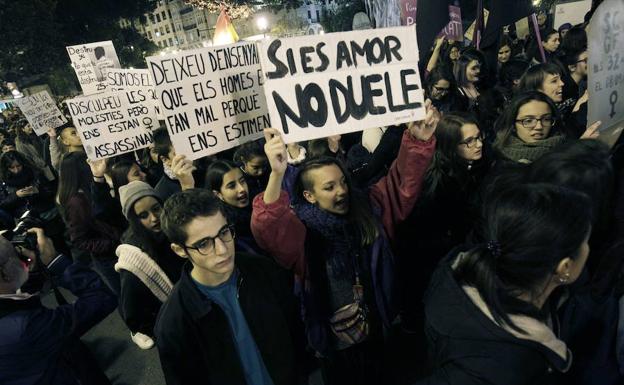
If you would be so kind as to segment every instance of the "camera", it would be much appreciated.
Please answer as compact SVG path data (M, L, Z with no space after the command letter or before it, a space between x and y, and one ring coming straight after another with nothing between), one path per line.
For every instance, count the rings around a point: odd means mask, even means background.
M15 228L11 230L7 230L1 233L7 240L9 240L14 247L20 247L32 251L38 256L37 238L36 234L26 232L33 227L42 227L43 225L42 221L29 211L26 211L19 219ZM18 253L19 258L26 262L30 262L29 258Z

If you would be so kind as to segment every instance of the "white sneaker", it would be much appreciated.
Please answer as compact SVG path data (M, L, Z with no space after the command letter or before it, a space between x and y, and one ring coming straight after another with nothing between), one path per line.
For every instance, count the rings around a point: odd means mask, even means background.
M150 337L144 334L140 333L131 333L131 338L134 343L140 348L144 350L146 350L151 349L154 345L154 340Z

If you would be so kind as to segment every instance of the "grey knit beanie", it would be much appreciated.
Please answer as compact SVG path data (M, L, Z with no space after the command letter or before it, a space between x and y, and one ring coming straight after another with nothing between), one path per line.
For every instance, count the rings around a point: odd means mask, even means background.
M120 203L121 203L123 215L128 219L128 215L133 206L135 202L144 197L148 196L152 196L160 199L156 191L148 184L144 182L140 181L133 181L125 185L120 187L119 190Z

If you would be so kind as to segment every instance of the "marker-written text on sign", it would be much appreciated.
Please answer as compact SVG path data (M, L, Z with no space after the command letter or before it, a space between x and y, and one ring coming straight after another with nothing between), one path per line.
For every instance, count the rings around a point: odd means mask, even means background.
M148 63L156 89L158 98L172 142L177 153L183 154L191 159L195 159L222 151L248 141L261 137L263 128L270 126L265 99L262 88L263 80L259 59L257 45L247 42L224 46L186 51L181 54L147 57Z
M152 131L158 124L155 112L150 101L147 96L133 91L109 91L104 93L76 98L66 101L74 123L82 138L82 142L89 159L96 160L110 157L147 147L153 142Z
M262 42L262 65L267 80L264 87L272 121L283 133L287 143L317 138L422 119L424 115L424 100L418 68L418 51L415 28L412 26L271 40Z

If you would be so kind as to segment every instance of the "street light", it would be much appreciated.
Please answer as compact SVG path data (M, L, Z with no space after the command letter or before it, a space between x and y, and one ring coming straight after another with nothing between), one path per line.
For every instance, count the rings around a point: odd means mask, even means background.
M264 35L266 38L266 31L268 28L268 21L266 17L264 16L260 16L256 19L256 23L258 28Z

